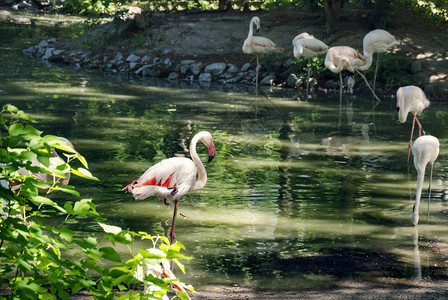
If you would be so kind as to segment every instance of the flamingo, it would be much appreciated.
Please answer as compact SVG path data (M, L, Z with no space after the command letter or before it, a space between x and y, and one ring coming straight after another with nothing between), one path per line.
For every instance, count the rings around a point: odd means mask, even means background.
M255 53L257 61L256 74L256 88L258 88L258 77L260 65L259 64L259 59L258 54L263 53L282 52L285 50L274 43L274 42L267 38L259 36L253 36L253 25L255 24L257 28L257 32L260 28L260 19L255 15L250 22L249 32L247 37L242 46L243 53L247 54L251 54Z
M380 29L376 29L366 34L363 40L363 53L368 62L364 66L360 66L359 70L363 71L369 69L372 64L373 60L373 55L377 52L377 59L374 73L373 86L373 90L375 90L376 77L377 75L379 60L379 54L387 52L391 48L395 46L400 44L397 38L388 32L384 30Z
M408 157L407 161L409 162L410 152L412 144L412 140L415 122L417 122L419 129L419 136L421 136L422 127L421 124L417 118L422 112L426 108L428 107L430 103L422 89L416 86L405 86L398 89L396 93L397 101L397 107L399 122L402 123L406 122L407 116L410 111L413 116L413 120L408 150Z
M307 98L308 96L309 87L310 69L310 60L313 58L326 53L329 48L325 43L317 39L313 36L305 32L298 35L292 41L294 57L298 58L302 55L308 59L307 69Z
M356 50L348 46L337 46L329 49L326 54L325 65L331 72L335 73L339 73L340 81L340 102L342 102L342 98L343 84L341 72L345 69L353 73L357 71L364 80L376 99L380 101L368 83L364 75L358 71L359 66L365 65L367 61L365 57Z
M188 192L200 190L204 187L207 181L207 176L205 168L196 151L196 145L199 140L208 148L209 156L209 162L214 158L216 150L211 134L206 131L201 131L192 138L189 148L191 159L179 157L174 157L163 160L148 169L139 179L135 180L122 189L127 192L133 194L134 200L142 200L154 195L163 199L166 205L174 201L175 204L174 209L172 225L170 234L171 242L173 245L175 241L175 227L178 204L180 198ZM196 174L198 177L196 181Z
M417 138L412 147L412 151L414 156L414 165L417 171L417 178L416 197L412 215L412 222L415 227L418 223L419 219L419 208L426 167L429 162L431 167L429 183L428 192L429 196L428 201L428 217L429 215L429 205L431 193L431 187L433 166L434 162L437 158L439 153L439 141L436 137L427 135Z

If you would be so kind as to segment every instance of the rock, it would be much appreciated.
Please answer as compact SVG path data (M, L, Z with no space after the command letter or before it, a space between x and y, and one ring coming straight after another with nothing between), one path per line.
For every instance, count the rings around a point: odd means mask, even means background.
M179 63L182 65L188 65L192 64L196 62L195 60L183 60Z
M180 73L184 75L189 74L187 73L191 72L191 66L188 64L184 64L183 66L182 64L179 70Z
M32 46L28 48L23 50L23 53L29 55L35 55L38 49L36 46Z
M140 57L136 55L132 54L130 54L126 59L126 61L132 63L137 61L140 60Z
M246 72L252 67L250 63L245 63L241 68L241 70L239 71Z
M163 64L165 64L167 66L171 66L172 64L172 63L170 58L166 58L165 60L164 58Z
M162 63L162 59L159 57L155 57L153 60L153 64L158 65L156 64L161 64Z
M213 76L218 76L222 74L225 70L227 66L227 64L225 63L213 63L205 67L204 73L209 73Z
M178 73L174 72L171 72L168 77L167 79L170 80L175 81L173 80L178 80L179 76Z
M239 72L239 68L233 64L227 64L227 73L235 75L236 74Z
M57 49L55 50L54 50L52 54L57 56L61 55L64 51L64 50Z
M147 55L146 55L142 57L141 62L144 63L149 62L151 59L151 57Z
M52 55L52 51L53 53L54 48L47 48L45 53L42 57L42 60L48 60Z
M49 46L49 43L45 40L41 41L37 46L39 48L45 48Z
M265 85L267 86L272 85L275 78L275 73L271 73L265 77L261 80L259 84L261 85Z
M201 62L196 62L192 64L191 63L190 68L192 73L197 76L198 75L202 72L203 68L203 63Z
M118 64L123 61L124 58L121 52L118 52L112 61L113 62L117 64Z
M145 76L155 77L159 77L160 73L160 71L159 70L149 69L147 68L143 70L142 75Z
M291 73L288 77L286 81L286 87L291 88L295 88L298 83L299 79L296 74Z
M207 73L201 73L198 78L199 82L211 82L212 80L212 75L213 74L205 72Z

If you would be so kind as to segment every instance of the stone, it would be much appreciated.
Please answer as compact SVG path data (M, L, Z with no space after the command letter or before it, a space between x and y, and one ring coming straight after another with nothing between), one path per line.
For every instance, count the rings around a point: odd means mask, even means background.
M263 85L267 86L272 85L273 82L275 78L275 74L273 73L271 73L265 77L261 80L259 84L262 85Z
M189 65L196 62L195 60L183 60L179 63L182 65Z
M137 61L140 60L140 57L134 54L130 54L126 59L126 61L132 63Z
M163 60L163 64L167 66L171 66L172 64L171 59L169 58L167 58Z
M238 73L239 72L239 68L233 64L227 64L227 73L234 75Z
M167 79L172 81L177 80L178 80L179 76L177 72L171 72L168 77Z
M42 57L42 60L48 60L52 55L52 51L53 53L54 48L47 48L45 53Z
M195 75L197 76L198 75L202 72L203 68L203 63L201 62L195 62L190 65L191 72Z
M210 82L212 81L212 77L211 73L201 73L198 78L199 82Z
M155 77L159 77L160 73L160 71L159 70L149 69L147 68L143 70L142 75L145 76Z
M146 55L142 57L141 62L143 63L150 62L151 58L150 56Z
M179 72L184 75L185 75L189 72L191 71L191 66L188 64L184 64L186 65L181 65Z
M49 43L45 40L41 41L37 46L38 48L42 48L46 47L45 48L49 46Z
M35 55L37 51L38 48L36 46L32 46L28 48L23 50L22 52L25 54L30 55Z
M252 67L250 63L245 63L241 68L240 72L241 71L242 72L246 72Z
M124 58L121 52L118 52L112 61L117 64L121 61L123 61Z
M299 80L298 76L295 74L291 73L288 77L286 81L286 87L291 88L293 88L298 84Z
M159 57L155 57L153 60L153 64L158 65L156 64L161 64L162 63L162 59Z
M211 64L206 66L204 70L204 73L209 73L213 76L218 76L222 74L225 70L227 66L227 64L225 63L213 63Z

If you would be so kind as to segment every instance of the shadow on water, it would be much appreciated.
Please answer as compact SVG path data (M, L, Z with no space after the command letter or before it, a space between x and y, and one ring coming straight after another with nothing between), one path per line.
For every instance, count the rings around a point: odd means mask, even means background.
M430 207L431 219L415 228L410 227L416 174L411 166L411 181L407 176L406 153L410 124L398 124L393 99L385 96L379 105L368 94L359 96L344 94L341 106L337 93L311 93L311 99L300 101L296 91L261 87L256 97L254 87L195 83L124 77L77 71L38 62L22 54L21 49L29 47L16 37L9 48L2 47L0 53L4 66L0 74L0 104L12 103L39 120L38 128L47 133L68 137L89 162L92 173L102 181L96 183L74 178L72 182L84 197L94 199L98 209L109 224L157 235L167 234L173 209L156 198L138 202L122 192L121 188L141 175L148 167L164 158L174 156L188 156L189 141L196 132L206 129L212 133L217 149L215 161L206 165L209 181L202 191L186 195L181 201L180 212L186 217L180 217L176 228L177 238L187 246L186 254L195 258L187 264L187 282L197 286L209 284L228 284L264 287L297 287L328 286L341 280L380 280L388 278L425 280L431 278L446 278L446 254L448 235L445 229L448 207L441 194L447 181L447 151L442 147L434 168L433 192L436 196ZM438 103L433 103L420 118L427 133L438 137L442 145L446 144L448 118ZM100 234L96 224L84 220L71 226L86 234ZM29 27L30 44L36 44L44 34ZM14 36L21 27L5 27L1 34ZM199 146L198 153L205 161L206 151ZM58 201L64 201L63 195L54 195ZM421 214L426 214L423 204Z

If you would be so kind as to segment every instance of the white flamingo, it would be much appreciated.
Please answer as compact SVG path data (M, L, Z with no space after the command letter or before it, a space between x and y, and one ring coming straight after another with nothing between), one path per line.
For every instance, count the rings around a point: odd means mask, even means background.
M257 62L256 73L256 87L258 87L259 63L259 59L258 54L263 53L282 52L285 50L274 43L274 42L267 38L259 36L253 36L253 27L255 23L258 32L260 28L260 20L256 15L250 20L249 32L247 37L242 46L243 53L247 54L251 54L255 53Z
M154 195L158 196L164 200L166 205L174 200L175 205L174 209L172 225L170 235L171 243L175 243L175 227L178 204L180 198L188 192L200 190L204 187L207 181L207 176L205 168L196 151L196 145L199 140L208 148L209 156L209 163L213 158L216 151L211 134L205 130L196 134L192 139L189 148L191 159L179 157L174 157L163 160L150 168L138 179L127 185L123 190L131 193L136 200L142 200ZM198 177L196 181L196 174Z
M306 57L308 60L307 69L307 98L308 96L309 87L310 69L310 60L315 57L325 54L329 48L325 43L317 39L313 36L305 32L298 35L292 41L294 57L298 58L302 56Z
M413 115L413 120L408 150L408 157L407 161L409 162L410 151L412 144L412 140L415 122L417 122L419 129L419 136L421 136L422 127L421 124L417 118L422 112L426 108L428 107L430 103L422 89L416 86L404 86L406 87L401 87L396 91L398 118L400 123L405 123L409 112Z
M357 71L366 83L367 86L371 91L376 99L380 101L368 83L364 75L358 71L359 67L366 64L366 58L362 55L356 50L348 46L338 46L332 47L327 51L325 62L325 66L334 73L339 73L340 81L340 102L342 102L343 81L341 74L342 70L347 70L353 73Z
M419 208L426 167L429 162L431 166L429 184L428 191L429 195L428 202L428 217L429 215L429 205L431 193L431 187L433 166L434 162L437 158L439 153L439 141L436 137L427 135L417 138L412 147L412 151L414 156L414 165L417 171L417 182L415 203L413 209L412 218L412 222L415 227L418 223L419 219Z
M387 52L391 48L395 46L400 44L397 38L388 32L384 30L380 29L376 29L366 34L363 40L363 52L364 56L367 60L367 62L364 66L360 66L359 70L363 71L368 69L371 67L373 60L373 55L377 52L377 59L374 73L373 86L373 90L375 90L376 77L377 75L379 60L379 54Z

